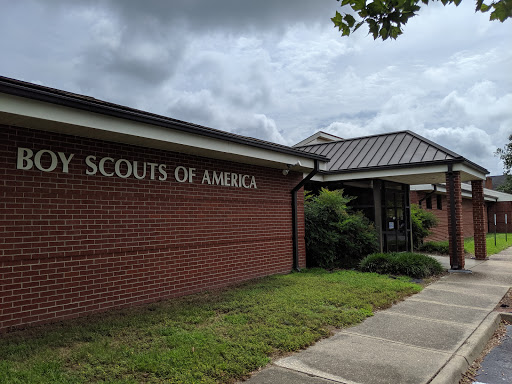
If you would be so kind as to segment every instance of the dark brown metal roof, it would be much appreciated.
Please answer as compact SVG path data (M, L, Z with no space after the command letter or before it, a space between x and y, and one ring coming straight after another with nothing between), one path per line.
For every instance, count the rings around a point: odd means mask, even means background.
M398 168L418 165L454 163L455 162L463 162L483 172L488 173L486 169L469 161L463 157L411 131L399 131L399 132L348 139L327 143L309 145L298 147L308 153L325 155L331 160L326 164L325 173L334 173L367 170L377 168Z
M283 145L203 126L155 114L104 101L91 97L18 80L6 77L0 76L0 92L55 104L102 114L181 131L251 146L278 152L311 158L323 161L327 160L324 156L314 153L305 153L301 150Z

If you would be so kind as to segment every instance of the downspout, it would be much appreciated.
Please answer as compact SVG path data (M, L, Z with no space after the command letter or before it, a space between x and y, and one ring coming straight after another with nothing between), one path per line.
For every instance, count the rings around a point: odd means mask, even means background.
M452 242L452 253L453 257L450 258L451 266L451 270L459 270L458 257L457 235L456 232L457 228L456 221L456 214L454 184L453 172L453 168L452 164L448 164L448 172L450 191L450 218L451 222Z
M421 209L422 207L422 202L433 195L434 195L437 190L437 186L436 184L432 184L433 186L433 191L430 192L426 194L423 198L419 200L418 204Z
M297 201L297 193L304 185L307 182L319 171L319 162L315 158L314 163L314 169L304 178L301 181L298 185L293 188L291 192L292 196L292 229L293 251L293 270L300 271L299 263L298 240L298 234Z

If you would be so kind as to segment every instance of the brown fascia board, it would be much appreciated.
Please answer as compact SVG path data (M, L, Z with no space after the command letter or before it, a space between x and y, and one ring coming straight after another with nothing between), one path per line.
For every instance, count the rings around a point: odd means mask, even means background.
M124 119L186 132L264 149L327 162L329 159L324 156L308 153L304 151L275 143L239 135L159 115L96 99L92 97L81 95L0 76L0 92L12 95L50 103Z
M365 171L370 171L388 169L413 168L419 166L432 165L440 165L457 164L462 163L483 173L488 174L489 172L488 170L468 160L461 156L454 159L425 162L404 164L399 164L376 166L372 167L358 168L334 171L319 171L320 174L332 174L353 173Z

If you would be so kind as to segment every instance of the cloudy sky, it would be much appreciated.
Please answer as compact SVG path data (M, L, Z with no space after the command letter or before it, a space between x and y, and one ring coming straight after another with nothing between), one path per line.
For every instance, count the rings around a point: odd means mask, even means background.
M74 92L207 126L284 144L291 145L320 130L346 138L407 129L424 136L487 168L493 175L502 173L502 164L493 154L497 147L503 147L512 131L512 19L503 23L488 20L488 14L474 14L474 1L464 0L459 7L436 4L425 7L406 25L404 34L395 41L375 41L362 28L350 37L342 37L329 20L340 7L336 0L265 0L251 1L229 0L104 0L0 0L0 75Z

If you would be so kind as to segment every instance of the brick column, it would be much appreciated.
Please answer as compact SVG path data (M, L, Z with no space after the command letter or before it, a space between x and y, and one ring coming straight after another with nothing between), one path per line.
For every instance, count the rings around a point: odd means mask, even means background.
M483 180L471 180L472 190L473 220L474 228L475 255L476 259L486 259L486 246L485 207L483 189Z
M464 269L465 264L464 253L464 242L462 216L462 206L461 183L460 172L456 171L450 172L450 171L446 173L446 180L447 200L448 204L447 208L448 222L449 244L450 248L450 264L452 269Z

